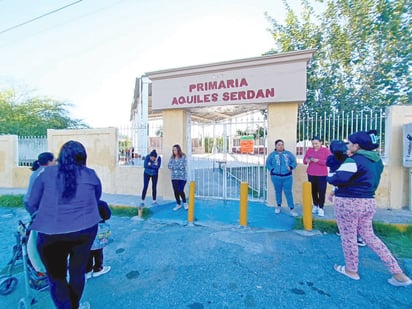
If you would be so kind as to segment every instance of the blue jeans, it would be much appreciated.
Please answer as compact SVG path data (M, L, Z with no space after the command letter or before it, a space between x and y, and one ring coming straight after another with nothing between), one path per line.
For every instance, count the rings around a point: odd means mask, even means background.
M282 192L284 192L286 197L287 203L289 208L292 209L294 208L294 203L292 191L293 181L293 177L292 175L286 176L281 176L271 175L271 179L274 186L276 197L276 201L278 206L281 206L282 202Z
M49 283L51 296L55 305L59 309L77 309L84 289L85 279L85 272L92 244L97 232L98 225L84 230L63 234L47 235L49 234L38 233L38 247L41 258L45 266L47 272ZM69 272L70 278L67 283L67 265L69 256Z

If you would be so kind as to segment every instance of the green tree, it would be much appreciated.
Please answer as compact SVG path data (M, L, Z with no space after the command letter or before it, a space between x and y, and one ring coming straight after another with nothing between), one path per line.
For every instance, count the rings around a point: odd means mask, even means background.
M302 9L300 17L289 7L287 0L282 0L288 12L284 24L280 23L266 14L272 25L271 32L275 41L274 49L267 53L275 53L315 48L317 50L308 68L308 82L307 101L301 107L301 111L311 112L352 111L367 111L379 109L392 104L411 104L412 99L410 67L412 63L412 45L411 34L412 2L405 0L339 0L313 1L316 7L323 7L322 12L315 10L308 1L302 0Z
M85 128L89 127L78 119L71 118L69 114L68 109L71 105L67 103L54 100L49 98L35 97L27 97L19 98L14 90L4 90L0 92L0 134L15 134L21 136L43 136L47 135L47 129L64 129Z

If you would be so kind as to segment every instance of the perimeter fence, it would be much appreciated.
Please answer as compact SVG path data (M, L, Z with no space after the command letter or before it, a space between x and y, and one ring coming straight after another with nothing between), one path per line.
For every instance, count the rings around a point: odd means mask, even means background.
M344 113L346 112L328 114L324 113L320 113L306 114L302 113L298 115L297 126L296 156L302 156L311 145L310 141L313 136L319 136L324 142L326 146L333 140L341 139L346 140L347 136L357 131L375 129L378 133L380 146L378 150L382 157L384 157L385 141L385 125L386 115L383 109L375 112L356 112ZM135 145L137 138L137 127L128 124L119 127L118 154L118 163L122 165L140 165L145 154L137 154ZM42 136L38 137L32 136L18 136L18 158L19 166L31 166L32 162L36 160L39 153L47 151L47 136ZM162 121L157 120L155 123L149 123L147 130L148 134L148 142L147 149L159 149L158 153L163 153L162 146ZM192 136L192 151L197 152L202 151L207 153L217 148L210 144L217 141L216 137L199 136ZM256 136L259 147L259 153L267 154L267 141L262 141L262 136ZM207 148L200 144L202 140L208 143ZM240 136L234 137L233 145ZM266 128L256 128L260 130L266 131ZM202 130L203 133L209 130Z

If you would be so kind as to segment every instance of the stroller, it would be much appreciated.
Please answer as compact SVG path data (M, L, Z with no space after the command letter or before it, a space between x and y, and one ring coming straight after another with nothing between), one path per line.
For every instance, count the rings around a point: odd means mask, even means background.
M24 309L30 308L35 303L35 299L31 296L30 289L31 288L38 291L42 291L48 289L48 282L46 274L36 270L30 261L27 246L29 239L30 232L27 226L19 219L18 231L15 233L16 243L13 247L13 254L12 258L8 264L8 270L6 275L0 276L0 295L7 295L13 292L17 285L18 279L13 276L13 270L20 259L22 261L25 286L25 296L19 300L18 308Z

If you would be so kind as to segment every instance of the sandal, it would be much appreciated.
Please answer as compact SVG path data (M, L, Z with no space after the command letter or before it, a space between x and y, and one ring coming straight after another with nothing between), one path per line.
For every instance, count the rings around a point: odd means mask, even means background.
M347 273L345 269L345 266L335 264L334 267L335 271L344 275L354 280L360 280L360 276L357 274L355 275Z
M393 277L392 276L389 280L388 278L388 283L394 286L400 287L404 286L408 286L412 284L412 280L408 278L408 280L404 281L399 281Z

